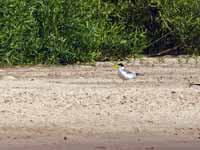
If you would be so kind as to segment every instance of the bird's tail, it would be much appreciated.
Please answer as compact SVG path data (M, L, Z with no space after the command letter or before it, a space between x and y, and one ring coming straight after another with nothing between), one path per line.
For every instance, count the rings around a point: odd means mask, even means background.
M144 74L140 73L136 73L136 76L144 76Z

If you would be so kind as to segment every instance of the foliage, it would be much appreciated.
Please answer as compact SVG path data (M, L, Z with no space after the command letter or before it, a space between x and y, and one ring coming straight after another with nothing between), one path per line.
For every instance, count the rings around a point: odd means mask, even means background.
M180 43L179 44L191 53L192 52L193 53L200 54L200 26L200 0L192 1L194 0L179 0L173 1L161 0L160 5L162 4L162 13L161 11L162 17L162 24L163 30L165 29L172 32L172 35L177 38L176 43L176 44Z
M77 1L69 0L6 0L0 2L0 64L14 65L23 64L64 64L80 62L93 62L97 60L101 60L122 59L126 57L130 57L145 54L154 54L166 49L178 46L179 49L183 49L190 53L199 54L200 32L200 0L179 0L175 1L159 0L75 0Z

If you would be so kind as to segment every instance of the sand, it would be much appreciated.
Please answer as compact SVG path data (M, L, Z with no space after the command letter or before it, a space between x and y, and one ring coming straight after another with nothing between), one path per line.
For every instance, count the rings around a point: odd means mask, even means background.
M44 149L48 150L61 148L71 144L71 148L66 148L73 150L78 149L87 149L120 149L119 145L114 148L111 146L117 144L122 146L129 145L126 149L156 149L152 145L157 145L157 149L163 145L167 145L163 148L167 149L168 141L174 141L171 143L178 143L175 141L180 141L175 147L181 145L186 148L188 143L190 149L200 148L200 93L200 65L192 59L188 62L181 62L176 58L166 58L162 60L154 58L147 58L137 61L125 62L127 69L145 74L133 80L123 82L117 75L116 70L112 68L113 62L99 62L95 66L83 65L51 66L16 67L12 68L0 68L0 149L9 149L17 150L17 147L22 150L24 146L28 149ZM95 143L99 143L103 142L105 146L89 147ZM150 141L150 148L140 142L147 143ZM135 143L139 147L133 148L131 143ZM113 143L108 140L119 139ZM53 148L53 144L57 146L57 148Z

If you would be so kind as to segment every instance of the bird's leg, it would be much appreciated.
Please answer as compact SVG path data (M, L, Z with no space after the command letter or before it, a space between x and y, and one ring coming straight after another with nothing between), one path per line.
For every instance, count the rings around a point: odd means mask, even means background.
M122 79L124 85L125 82L125 81L126 80Z

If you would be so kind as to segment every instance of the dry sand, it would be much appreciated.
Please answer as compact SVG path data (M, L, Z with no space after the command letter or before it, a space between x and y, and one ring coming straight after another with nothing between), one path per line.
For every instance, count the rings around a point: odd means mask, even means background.
M111 149L115 150L122 149L124 150L141 149L149 150L154 149L200 149L200 85L200 65L191 60L187 63L181 62L176 58L167 58L161 64L161 60L148 58L141 61L131 62L126 64L128 69L146 74L145 75L123 83L118 77L115 69L111 67L113 63L97 63L96 66L57 66L45 67L41 66L29 67L0 68L0 149L11 150L23 149L38 150L58 150L65 149L70 150ZM193 83L197 83L197 85L190 85L188 80Z

